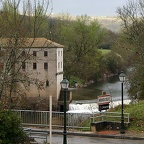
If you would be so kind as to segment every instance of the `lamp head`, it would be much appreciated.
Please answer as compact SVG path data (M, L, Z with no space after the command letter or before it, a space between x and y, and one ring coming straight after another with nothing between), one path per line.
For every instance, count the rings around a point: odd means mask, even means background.
M120 82L124 82L126 78L126 76L122 71L119 76L119 78Z
M62 88L65 89L67 89L69 86L69 82L65 77L60 83Z

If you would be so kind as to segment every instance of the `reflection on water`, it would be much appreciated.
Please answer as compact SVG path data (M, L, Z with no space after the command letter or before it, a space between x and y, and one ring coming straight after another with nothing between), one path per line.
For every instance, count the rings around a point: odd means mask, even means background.
M118 77L119 76L112 76L114 77L107 78L107 79L97 83L94 83L90 85L86 88L77 88L72 90L73 99L74 101L77 100L93 100L97 99L97 96L102 94L103 91L107 91L105 92L111 95L111 101L113 101L120 100L121 98L121 82L119 82ZM128 99L127 92L126 88L125 90L125 84L124 87L124 99Z

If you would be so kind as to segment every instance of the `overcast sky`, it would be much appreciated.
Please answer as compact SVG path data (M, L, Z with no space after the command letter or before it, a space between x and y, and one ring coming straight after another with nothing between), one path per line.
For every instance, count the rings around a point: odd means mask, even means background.
M53 4L53 11L51 11L55 14L62 13L70 13L68 14L76 16L79 15L83 15L87 14L89 16L115 16L117 15L116 11L117 7L121 6L126 5L127 0L51 0Z

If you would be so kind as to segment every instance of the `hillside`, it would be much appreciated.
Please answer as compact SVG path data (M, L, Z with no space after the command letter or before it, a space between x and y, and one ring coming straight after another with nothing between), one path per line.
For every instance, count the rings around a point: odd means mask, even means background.
M94 17L92 18L96 18L103 26L104 27L114 32L119 32L121 27L121 23L122 24L121 20L116 17L108 17L102 16L104 17Z
M116 33L120 31L121 27L122 21L116 17L109 17L105 16L101 16L99 17L91 17L92 21L93 19L97 19L101 25L107 29L112 30L110 31L116 32ZM50 16L53 18L60 17L63 15L59 14L54 14ZM71 19L74 20L77 18L74 16L70 16Z

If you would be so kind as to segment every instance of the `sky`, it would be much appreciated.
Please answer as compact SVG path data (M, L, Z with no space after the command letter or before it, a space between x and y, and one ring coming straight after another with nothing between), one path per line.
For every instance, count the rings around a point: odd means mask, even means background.
M117 15L116 11L117 7L123 7L121 6L126 5L127 0L51 0L53 5L53 9L52 13L56 14L63 13L68 13L73 16L81 15L85 15L85 14L89 16L115 16Z

